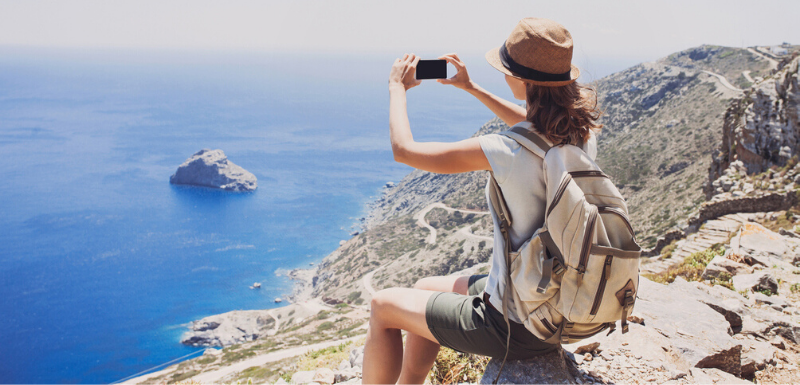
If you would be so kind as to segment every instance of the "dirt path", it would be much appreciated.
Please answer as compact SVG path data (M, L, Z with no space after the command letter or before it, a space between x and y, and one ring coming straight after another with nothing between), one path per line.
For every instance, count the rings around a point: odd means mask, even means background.
M768 61L770 66L770 69L777 69L779 63L775 60L752 48L747 48L748 51L759 57L763 58L763 59Z
M191 378L192 382L207 383L215 383L219 382L225 377L236 372L240 372L248 368L256 366L261 366L267 363L281 360L287 358L301 355L313 350L317 350L362 338L364 336L358 336L340 340L330 341L320 343L297 347L259 355L217 370L201 373Z
M750 76L751 71L749 70L745 70L747 71L743 71L742 74L748 82L753 83L754 83L754 79Z
M441 208L451 213L457 211L468 214L489 215L489 212L470 210L457 209L447 206L440 202L436 202L427 206L415 214L414 218L419 226L427 229L431 232L426 239L426 243L435 245L437 236L437 230L424 219L428 212L435 208ZM484 239L489 237L476 236L467 230L466 232L461 232L466 235L474 237L478 239Z
M739 92L742 92L743 90L733 85L723 76L722 75L711 72L710 71L702 70L702 72L716 77L720 82L722 85L731 90Z
M477 239L487 241L493 241L493 237L483 236L477 235L471 232L470 231L470 226L466 226L457 231L460 233L460 234Z
M382 266L375 269L364 275L363 280L362 278L362 283L365 289L369 294L370 296L374 296L375 292L376 292L373 287L371 283L372 278L376 272L384 267L385 266Z

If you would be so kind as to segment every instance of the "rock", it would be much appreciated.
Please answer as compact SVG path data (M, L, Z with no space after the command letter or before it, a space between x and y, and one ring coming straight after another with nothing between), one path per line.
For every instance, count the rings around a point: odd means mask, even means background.
M776 348L766 342L751 340L743 340L742 363L742 371L741 375L743 378L752 379L756 371L762 370L770 363L774 363L774 356Z
M600 342L593 342L588 344L587 344L577 347L573 353L576 354L582 354L594 352L600 346Z
M281 377L279 377L277 381L274 383L277 385L289 384Z
M357 368L346 368L348 369L336 371L334 374L334 379L335 383L345 382L351 379L356 378L359 376L360 371L357 370Z
M189 330L181 338L181 343L192 346L210 346L223 347L237 343L256 340L262 336L274 333L273 327L275 321L268 310L249 310L245 311L233 311L208 317L192 322L189 326Z
M682 279L675 281L672 285L675 289L683 292L686 296L691 297L705 304L723 316L728 322L733 332L737 332L741 329L742 323L742 318L746 305L746 299L739 294L718 285L710 286L697 282L688 282Z
M204 350L203 356L217 356L222 354L222 349L220 349L208 348Z
M702 274L702 279L706 280L714 278L720 278L721 275L726 274L730 277L739 274L749 274L753 272L753 269L748 265L734 261L724 256L716 256L711 260Z
M558 349L550 353L526 360L508 360L505 365L499 378L498 383L509 384L573 384L577 382L571 371L563 349ZM492 359L488 364L479 384L492 384L496 378L503 359Z
M298 371L292 375L290 382L293 384L306 384L314 382L315 371Z
M797 241L792 240L788 240L777 233L771 231L758 224L752 223L748 223L743 226L738 236L733 238L737 239L740 252L744 254L749 254L751 258L766 266L770 266L774 264L773 259L787 263L791 263L792 259L796 254Z
M692 368L690 372L694 379L693 383L702 384L745 384L752 385L752 382L743 380L723 371L716 369L706 369Z
M241 167L229 161L222 150L215 150L203 149L194 154L183 163L170 178L170 183L208 187L234 191L254 191L257 187L257 181L255 176Z
M749 291L767 291L778 294L778 284L776 279L771 274L764 272L756 272L758 273L740 275L734 276L732 280L734 288L738 291L748 290Z
M761 304L774 305L773 308L779 311L786 307L790 306L785 300L778 296L768 296L763 294L759 292L757 292L752 295L752 297L756 304Z
M321 384L334 384L335 377L334 373L331 369L327 368L318 368L314 373L312 381Z
M339 365L338 368L339 371L350 369L351 367L349 360L342 360Z
M691 295L692 289L685 281L677 279L672 285L660 285L640 276L638 299L635 305L634 312L642 315L647 321L647 328L653 328L669 340L665 351L672 349L676 352L675 362L689 367L708 368L717 368L738 376L741 371L741 344L730 336L734 332L728 327L721 328L720 325L729 325L723 316ZM695 288L694 293L703 293ZM635 341L629 337L630 342Z
M786 346L783 339L779 337L775 336L777 337L774 337L769 341L771 345L777 348L782 350L786 349Z
M635 315L632 315L626 318L630 322L640 324L640 325L644 325L644 319L640 317Z
M779 230L779 234L783 236L786 236L794 238L800 238L800 234L796 233L793 231L788 230L781 228Z
M363 346L352 349L350 353L349 360L351 367L359 367L359 368L363 366L363 358L364 346Z

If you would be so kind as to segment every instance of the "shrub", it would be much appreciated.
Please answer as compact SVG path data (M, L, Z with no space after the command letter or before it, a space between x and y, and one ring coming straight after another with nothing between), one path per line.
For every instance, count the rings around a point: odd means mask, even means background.
M361 297L361 292L359 291L353 291L355 292L351 292L347 297L348 302L353 302L357 300L357 299Z
M658 274L646 274L645 276L655 282L664 283L670 283L674 282L675 278L679 276L683 277L688 281L699 281L700 277L706 266L713 258L719 255L723 255L725 250L724 246L720 244L716 244L705 250L694 253L684 259L684 261L679 265L668 268L665 272Z
M485 368L489 360L489 357L480 356L457 352L443 346L439 351L435 362L429 374L429 379L431 384L479 383Z
M676 247L677 240L673 240L667 245L662 248L661 253L664 259L671 258L672 254L676 248L677 246Z
M334 323L330 321L327 321L317 326L317 331L323 331L331 329L335 327Z

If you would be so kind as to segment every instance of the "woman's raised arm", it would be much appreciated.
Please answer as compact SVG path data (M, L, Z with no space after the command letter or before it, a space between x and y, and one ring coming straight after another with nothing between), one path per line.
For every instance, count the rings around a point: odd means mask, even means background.
M468 92L474 96L509 126L512 126L522 121L526 120L526 109L510 101L501 98L493 94L482 88L474 82L470 78L465 65L455 53L444 55L438 58L445 60L456 68L457 73L449 79L439 79L438 83L452 85Z
M431 172L448 174L491 169L476 137L452 143L430 142L415 142L411 132L407 112L406 91L411 88L420 84L420 80L415 79L415 72L419 57L407 54L401 59L397 59L392 68L389 81L390 101L390 134L394 159L415 168Z

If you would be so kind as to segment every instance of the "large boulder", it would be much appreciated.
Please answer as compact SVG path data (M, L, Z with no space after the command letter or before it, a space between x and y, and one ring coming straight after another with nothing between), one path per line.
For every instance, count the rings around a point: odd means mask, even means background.
M748 274L753 272L753 268L745 264L731 260L725 256L716 256L711 260L702 274L702 279L721 278L725 275L731 277L740 274Z
M693 368L715 368L734 375L740 375L742 344L732 337L734 328L740 328L743 297L729 290L725 293L696 282L687 282L681 278L669 285L660 285L640 276L638 298L631 318L642 323L631 323L629 333L623 334L617 331L607 336L604 332L581 342L581 346L594 342L601 342L600 349L626 351L643 362L648 362L655 366L664 365L677 373L687 373ZM565 349L572 351L577 350L578 346L565 345Z
M255 340L263 336L269 335L274 333L275 320L268 310L249 310L245 311L233 311L221 314L209 316L191 323L187 332L181 338L181 343L192 346L211 346L222 347L244 342Z
M645 325L653 328L668 339L671 346L664 350L678 353L673 357L679 367L716 368L735 375L741 375L741 355L742 345L731 337L733 331L724 316L696 298L704 294L699 290L693 290L685 280L677 279L672 285L660 285L640 276L639 296L633 313L644 319Z
M498 383L507 384L573 384L577 382L571 372L565 353L563 349L558 349L550 353L526 360L508 360L502 370ZM502 363L502 359L492 359L487 365L483 376L479 384L492 384L497 375Z
M178 167L177 171L170 178L170 183L215 188L232 191L254 191L257 187L257 181L255 176L241 167L229 161L222 150L203 149L194 154Z
M772 274L765 272L756 272L758 273L739 275L733 277L733 286L738 291L748 291L761 292L778 293L778 282Z

